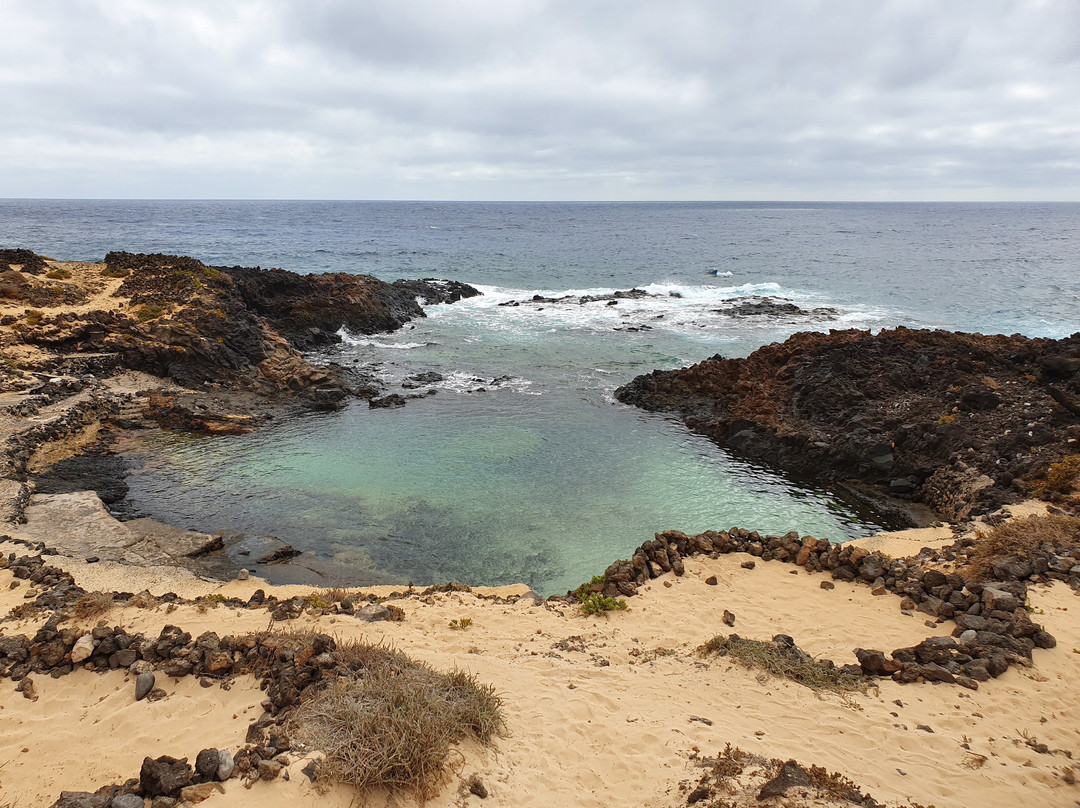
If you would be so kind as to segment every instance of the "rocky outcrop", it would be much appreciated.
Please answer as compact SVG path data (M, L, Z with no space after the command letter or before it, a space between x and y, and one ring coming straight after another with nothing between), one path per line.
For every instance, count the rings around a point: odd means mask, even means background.
M20 340L66 360L81 354L112 357L110 370L120 366L171 379L189 388L202 389L209 384L270 394L296 395L319 407L331 407L350 395L371 395L371 383L353 378L339 368L312 365L300 352L340 341L339 328L366 334L397 329L411 319L425 316L417 296L428 302L454 301L480 292L462 283L438 281L408 281L396 286L370 276L341 274L301 275L283 270L210 267L190 257L110 251L100 274L106 278L123 278L114 295L117 304L89 311L34 311L9 323ZM54 308L75 301L63 300L43 282L9 269L13 279L7 287L0 276L0 295L10 286L12 295L30 302L44 296ZM85 294L72 284L60 284L66 295Z
M1051 463L1075 452L1080 429L1080 334L1060 340L899 329L877 333L854 330L796 334L783 343L764 346L742 360L716 356L688 368L640 376L615 392L618 400L650 410L677 414L692 428L734 452L816 480L856 482L873 485L894 496L925 503L952 521L992 510L1027 490L1022 482L1039 478Z

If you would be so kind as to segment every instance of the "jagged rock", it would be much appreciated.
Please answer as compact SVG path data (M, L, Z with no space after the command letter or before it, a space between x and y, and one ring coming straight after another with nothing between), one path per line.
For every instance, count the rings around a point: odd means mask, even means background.
M902 665L898 662L887 658L883 652L876 650L866 650L857 648L854 652L859 662L861 669L866 673L879 676L885 676L890 675L902 669Z
M193 771L186 758L178 759L167 756L162 756L156 759L145 757L140 772L140 786L144 797L171 796L178 796L182 788L191 785Z
M1042 370L1073 365L1080 336L1056 340L900 328L873 333L853 330L795 334L786 341L763 346L745 358L727 359L717 356L687 368L641 375L614 393L621 402L680 416L690 427L738 453L822 481L851 480L923 502L953 521L992 511L1020 495L1012 482L1031 477L1048 463L1076 452L1069 444L1070 419L1055 416L1080 396L1080 380L1072 372L1051 380ZM1032 463L1032 447L1038 447L1041 465Z
M259 780L270 781L278 777L284 767L281 763L274 760L260 760L257 765Z
M207 799L217 793L225 793L219 783L211 782L204 783L187 786L181 789L180 794L181 801L185 803L197 804Z
M204 778L210 779L216 776L219 763L219 751L215 748L208 748L199 752L196 758L195 767L195 773Z

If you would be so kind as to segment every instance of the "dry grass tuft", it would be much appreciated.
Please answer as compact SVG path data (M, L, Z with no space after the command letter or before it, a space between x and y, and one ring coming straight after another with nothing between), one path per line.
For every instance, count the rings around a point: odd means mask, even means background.
M74 605L74 616L81 621L94 618L104 614L111 610L115 604L111 593L97 591L84 593Z
M770 642L743 639L734 634L729 636L718 635L708 641L698 649L701 655L713 654L730 657L748 667L760 669L774 676L790 680L815 690L825 690L837 692L851 692L865 689L865 682L861 676L845 672L827 660L816 660L796 647L775 640Z
M976 544L965 571L970 576L979 576L991 567L994 562L1012 556L1030 558L1042 552L1042 545L1053 547L1059 552L1067 552L1080 546L1080 519L1064 516L1047 516L1033 515L1025 518L1008 520L996 526Z
M412 792L423 798L431 796L442 780L453 745L470 737L487 744L504 731L501 700L492 687L478 683L473 676L460 671L441 673L408 658L405 654L386 647L354 642L337 647L333 656L356 672L355 678L341 679L300 705L289 720L290 735L325 754L318 771L319 780L346 783L360 789L383 787L393 792Z

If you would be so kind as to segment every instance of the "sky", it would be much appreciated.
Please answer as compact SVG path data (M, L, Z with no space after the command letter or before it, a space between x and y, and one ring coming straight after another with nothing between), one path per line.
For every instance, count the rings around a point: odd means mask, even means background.
M0 0L0 197L532 200L843 200L1080 201L1080 0L359 0Z

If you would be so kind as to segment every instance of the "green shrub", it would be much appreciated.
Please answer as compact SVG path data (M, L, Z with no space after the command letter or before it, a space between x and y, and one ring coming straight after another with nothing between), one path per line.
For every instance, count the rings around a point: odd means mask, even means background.
M135 313L136 318L141 324L157 318L163 315L164 310L161 306L155 305L142 305Z
M125 278L130 275L130 271L126 269L106 265L101 271L102 276L110 278Z
M58 268L53 269L46 273L46 277L52 279L59 279L63 280L70 279L72 276L71 272L67 269L58 267Z
M591 592L581 599L581 611L587 615L597 615L611 611L624 610L628 608L625 600L612 597L605 597L601 593Z

